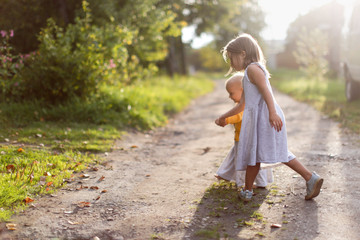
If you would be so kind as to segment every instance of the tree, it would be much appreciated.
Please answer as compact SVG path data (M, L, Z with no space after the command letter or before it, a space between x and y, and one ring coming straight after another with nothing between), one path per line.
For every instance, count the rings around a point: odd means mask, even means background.
M315 29L319 29L327 35L328 41L326 45L328 52L326 58L329 63L329 67L333 72L338 73L339 69L339 65L342 33L342 28L344 24L344 6L334 1L331 2L308 13L302 16L300 16L288 27L285 50L281 55L283 61L279 65L287 67L298 67L294 57L292 54L295 50L297 46L296 41L301 38L302 33L301 29L305 27L307 31L311 31Z
M194 26L196 35L199 36L204 32L212 34L215 39L215 44L212 45L215 51L219 51L226 43L240 33L245 32L249 33L261 41L260 32L265 25L264 20L264 16L258 3L256 0L224 0L220 1L194 0L161 0L161 3L167 5L172 5L172 9L177 15L177 21L182 22L186 22L187 25ZM184 45L181 40L181 35L176 39L169 39L169 49L168 64L173 65L171 64L183 63L179 66L170 67L170 69L177 70L180 72L185 73L184 67L186 67Z
M40 29L46 27L48 17L49 18L53 18L58 25L65 28L67 24L74 22L76 10L81 9L81 0L14 0L1 0L0 9L0 29L5 30L14 30L14 37L11 42L18 52L27 53L36 50L39 43L37 39L37 36L40 31Z
M309 31L305 28L303 28L299 37L299 40L296 42L297 46L296 51L293 52L296 62L300 65L300 69L306 73L309 77L313 77L319 80L323 80L324 76L329 70L329 66L326 57L328 54L328 49L327 47L328 43L328 39L325 33L318 29L314 29Z

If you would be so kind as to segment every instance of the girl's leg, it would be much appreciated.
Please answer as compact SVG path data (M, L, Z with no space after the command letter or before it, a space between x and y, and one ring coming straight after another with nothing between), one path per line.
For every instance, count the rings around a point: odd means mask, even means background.
M310 180L312 176L312 173L305 167L295 158L294 159L289 161L290 162L284 163L284 164L288 166L299 174L304 178L306 182Z
M319 195L320 191L321 191L321 187L323 183L323 179L317 174L316 173L312 173L306 168L295 158L287 163L284 163L288 166L294 170L302 176L306 181L307 193L305 197L305 200L309 200L314 198Z
M245 180L245 190L247 190L252 191L253 187L253 184L256 177L259 171L260 167L260 163L258 163L254 166L247 166Z

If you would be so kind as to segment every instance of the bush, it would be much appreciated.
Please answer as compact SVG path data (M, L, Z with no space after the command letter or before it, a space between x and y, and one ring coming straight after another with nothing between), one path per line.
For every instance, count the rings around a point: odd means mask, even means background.
M63 102L76 96L84 99L96 91L97 85L101 79L101 75L104 69L104 61L101 44L97 44L96 33L97 29L90 26L90 14L86 14L85 18L76 18L74 25L68 25L66 31L56 25L52 19L48 19L48 24L46 28L41 31L39 38L40 44L38 54L30 64L24 67L20 73L16 77L21 86L18 96L12 96L18 99L40 99L47 102L54 103ZM84 10L87 11L85 3Z
M325 75L329 70L329 64L326 58L328 54L328 39L325 33L318 29L310 30L303 28L301 33L300 38L296 43L298 48L293 53L297 63L300 65L300 69L306 74L310 77L314 77L318 80L324 80Z

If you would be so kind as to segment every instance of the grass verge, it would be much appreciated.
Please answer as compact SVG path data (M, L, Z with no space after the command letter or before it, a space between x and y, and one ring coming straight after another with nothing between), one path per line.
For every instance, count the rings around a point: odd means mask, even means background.
M175 77L171 79L167 77L158 77L124 87L118 86L101 86L99 93L86 102L78 100L55 106L48 105L37 101L18 103L0 103L0 159L1 165L0 174L0 221L8 220L12 214L17 212L25 207L38 195L52 193L58 188L64 186L67 178L101 160L93 154L111 150L116 139L120 138L123 132L130 128L135 128L141 130L149 129L166 124L169 116L184 109L192 99L211 91L214 85L208 74L190 77Z
M352 102L347 102L345 95L345 84L343 80L339 79L328 79L324 81L319 81L306 77L298 71L281 69L283 70L272 71L271 83L273 87L291 96L300 101L308 103L324 114L339 122L341 126L347 128L356 133L360 133L360 100Z

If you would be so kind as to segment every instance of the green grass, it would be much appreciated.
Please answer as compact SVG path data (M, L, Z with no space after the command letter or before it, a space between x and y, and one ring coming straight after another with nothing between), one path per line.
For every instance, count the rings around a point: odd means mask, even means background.
M212 184L205 190L203 197L201 201L197 200L198 203L196 212L194 214L194 223L191 227L191 231L194 239L219 239L221 238L228 239L230 233L237 229L236 231L241 231L242 228L249 228L261 226L262 228L264 225L264 217L259 209L265 198L268 193L267 189L253 189L256 194L250 203L241 201L238 196L239 190L234 182L219 181ZM198 224L197 219L203 222L206 218L206 222L210 225L205 226ZM218 225L220 221L222 224Z
M87 164L91 162L95 162L96 158L94 155L82 154L70 151L64 151L63 153L51 152L45 149L41 150L34 150L30 148L10 146L0 146L0 152L1 156L0 161L1 165L0 172L0 220L7 220L13 213L22 209L38 195L43 194L53 193L55 189L61 187L66 183L64 179L71 178L74 173L85 169Z
M125 87L115 86L101 86L98 94L94 96L86 102L77 100L59 105L53 106L35 101L19 103L0 103L0 151L1 172L0 179L0 221L8 220L12 214L24 208L29 202L25 199L35 199L36 196L53 192L65 184L64 179L71 177L74 172L86 169L89 165L98 163L100 159L92 154L111 151L115 140L120 138L124 132L130 129L146 130L166 124L169 117L185 108L192 99L211 91L214 85L210 75L187 77L175 77L171 79L167 77L157 77Z
M215 225L209 226L203 229L196 231L194 235L202 239L220 239L221 235L220 233L223 228L223 225L221 224L217 224Z
M318 110L340 123L342 127L348 128L356 133L360 133L360 100L352 102L347 102L345 94L345 82L341 79L327 79L323 81L319 81L304 76L298 71L281 69L283 70L272 71L272 77L270 80L273 87L291 96L300 101L305 102L313 106Z
M120 138L122 132L130 128L135 128L140 130L149 129L166 124L169 116L184 109L192 99L213 90L213 83L206 74L199 77L176 77L172 79L165 77L157 77L128 87L102 86L99 93L87 102L75 101L56 106L52 106L37 102L13 103L0 103L0 123L2 127L0 131L0 142L21 143L36 145L43 144L53 149L74 150L85 152L103 152L111 150L114 140Z

